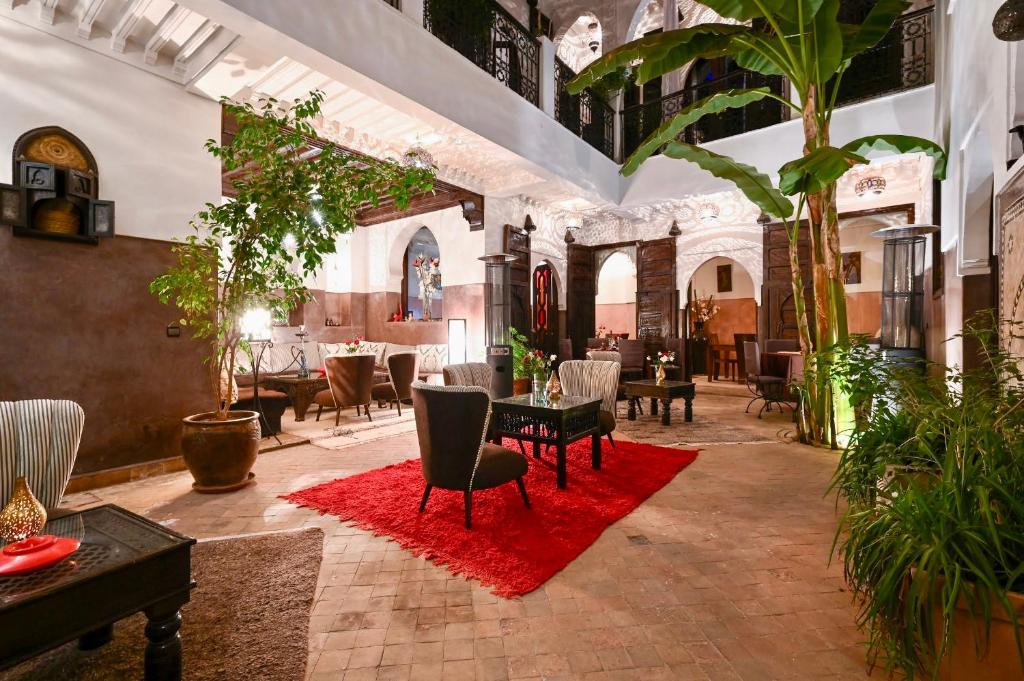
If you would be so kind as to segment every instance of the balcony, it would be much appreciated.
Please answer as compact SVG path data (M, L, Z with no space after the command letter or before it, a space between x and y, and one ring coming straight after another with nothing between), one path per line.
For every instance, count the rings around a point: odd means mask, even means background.
M615 110L589 87L578 95L570 95L565 85L577 74L559 58L555 57L554 77L555 83L555 118L566 128L611 159L616 161L614 125Z
M494 0L479 0L462 6L454 3L433 3L428 0L423 5L423 17L424 27L443 42L534 105L539 105L540 77L540 45L525 27Z

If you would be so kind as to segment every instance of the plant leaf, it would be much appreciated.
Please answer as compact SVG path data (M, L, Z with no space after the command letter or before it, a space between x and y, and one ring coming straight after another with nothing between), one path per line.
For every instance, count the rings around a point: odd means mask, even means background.
M785 195L793 195L801 193L816 194L843 175L855 164L867 163L867 159L850 151L829 146L824 146L813 150L801 158L785 164L780 170L780 179L779 188Z
M858 26L844 25L844 38L843 59L848 60L867 49L873 47L887 35L896 21L912 4L907 0L878 0L866 17L863 23Z
M865 155L871 151L894 151L902 154L919 152L927 154L934 159L933 175L935 179L942 180L946 178L947 154L939 144L923 138L900 135L872 135L857 139L843 146L842 149L861 156Z
M797 24L802 16L805 25L811 22L821 7L825 0L791 0L785 3L778 9L778 15L790 23ZM801 16L800 8L801 4L804 8Z
M752 31L748 34L742 36L743 41L754 45L749 47L744 45L735 50L737 64L744 68L766 75L782 75L793 79L793 69L795 65L769 57L770 54L786 55L782 42L785 39L772 35Z
M623 165L621 172L627 176L633 174L642 163L663 145L676 139L687 126L706 115L717 113L730 108L740 108L752 102L760 100L769 95L771 91L766 87L753 89L739 89L722 91L700 100L681 110L651 134L644 141L630 156Z
M699 57L714 57L726 55L730 48L730 36L750 31L749 27L723 24L702 24L694 27L645 36L613 50L591 64L567 84L567 90L572 94L576 94L620 68L641 62L641 66L637 71L637 83L642 84L650 79L677 68Z
M814 17L813 26L810 36L810 45L812 52L810 56L810 64L812 71L808 76L823 85L837 72L844 59L844 53L843 34L838 21L839 0L825 0Z
M663 153L670 158L688 160L717 177L732 182L750 200L766 213L781 218L786 218L793 214L794 209L792 203L775 188L768 177L754 168L723 155L717 154L705 148L683 142L673 141L668 144Z
M723 17L744 21L765 16L756 3L751 0L698 0L699 3L713 10ZM782 11L783 6L793 0L762 0L762 5L772 14Z

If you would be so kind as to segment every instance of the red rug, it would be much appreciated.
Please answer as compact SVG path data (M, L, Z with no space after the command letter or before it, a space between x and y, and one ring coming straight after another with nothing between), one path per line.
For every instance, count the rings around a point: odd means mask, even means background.
M621 441L615 449L602 439L602 469L596 472L590 465L590 438L570 445L567 458L568 488L557 490L553 448L541 461L529 456L530 469L525 481L533 509L526 509L514 484L473 493L473 530L464 529L463 494L434 488L424 514L417 513L424 486L420 461L415 459L341 479L282 496L288 501L351 521L361 528L390 537L415 554L422 555L454 573L479 580L497 595L511 598L535 590L592 544L607 526L626 515L697 458L697 452ZM508 440L506 446L517 447Z

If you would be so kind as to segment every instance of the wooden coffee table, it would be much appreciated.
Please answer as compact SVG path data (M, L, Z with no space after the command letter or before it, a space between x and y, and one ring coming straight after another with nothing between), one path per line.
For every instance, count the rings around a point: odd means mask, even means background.
M500 444L503 436L532 442L535 459L541 457L540 445L554 445L556 449L557 487L564 489L567 485L566 454L567 445L588 436L591 436L591 449L592 467L599 470L601 463L600 428L599 415L601 400L597 398L562 396L558 401L536 398L530 394L493 400L491 424L494 443Z
M692 403L695 396L695 386L693 382L666 380L660 384L654 379L636 381L626 381L625 386L625 392L629 402L627 419L635 422L637 414L636 406L639 399L651 398L651 415L658 416L658 401L662 406L661 423L667 426L671 424L671 404L674 399L682 398L685 402L684 415L685 421L692 422Z
M279 375L261 376L260 385L268 389L286 393L291 401L294 411L296 421L304 421L306 412L312 403L315 396L320 391L327 390L329 386L327 378L314 372L309 377L301 378L296 375Z
M194 583L191 577L190 550L195 541L111 504L49 521L42 533L78 538L82 544L75 553L54 566L26 575L0 578L0 669L4 669L78 638L80 649L93 649L110 641L114 622L143 611L149 619L144 631L148 639L144 657L144 678L148 681L178 681L181 677L180 608L188 602Z

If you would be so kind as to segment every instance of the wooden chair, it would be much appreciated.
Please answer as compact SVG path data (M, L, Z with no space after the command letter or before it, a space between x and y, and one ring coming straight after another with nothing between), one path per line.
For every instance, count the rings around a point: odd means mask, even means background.
M358 415L360 408L365 408L367 419L372 422L369 406L372 400L372 393L375 358L373 354L355 354L353 355L336 355L325 357L324 362L329 389L320 392L313 398L318 407L317 418L318 422L324 409L337 409L335 426L339 425L341 408L356 407Z
M762 373L761 364L760 349L757 343L748 341L744 343L745 363L748 371L746 381L748 388L754 395L753 399L747 405L744 413L749 413L749 406L761 399L764 403L756 416L761 419L764 410L771 411L771 405L776 404L780 406L786 404L784 400L785 379L777 376L772 376Z
M385 401L389 406L397 404L398 414L401 417L401 406L403 401L411 401L411 384L418 378L420 355L417 351L390 354L387 359L389 381L375 384L370 391L372 399L378 401L378 406Z
M723 345L719 343L717 334L710 334L708 342L708 372L707 376L709 383L720 378L723 374L727 377L736 377L737 359L732 356L733 348L727 345Z
M736 381L745 380L748 372L746 367L744 347L744 342L757 342L756 334L734 334L734 343L737 361L737 372Z

